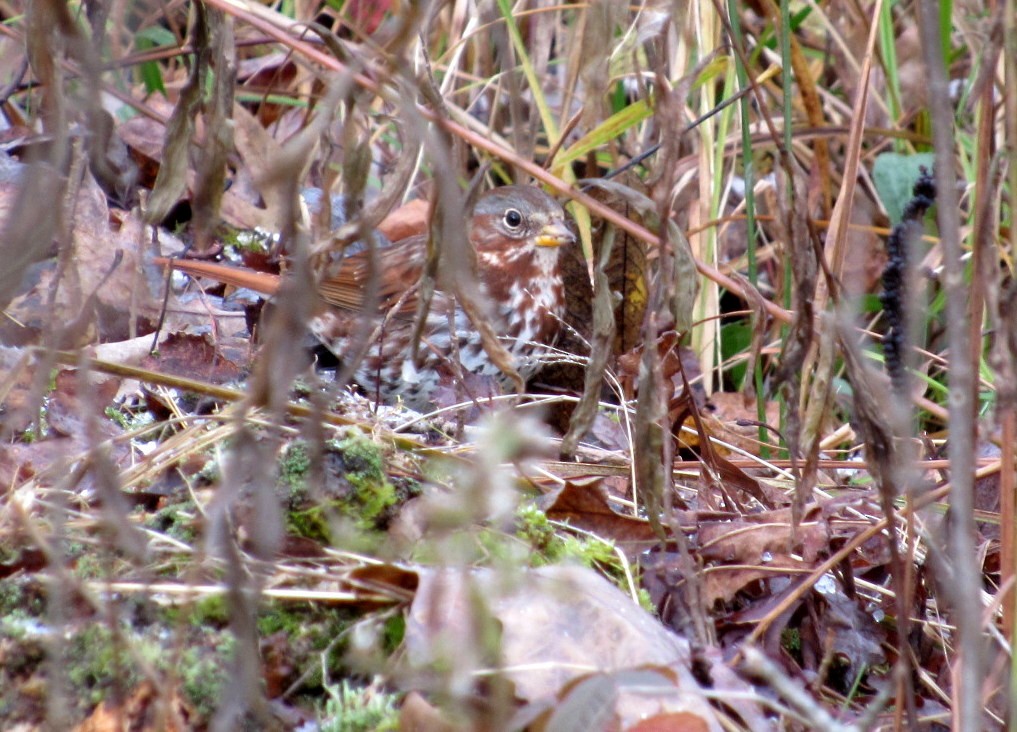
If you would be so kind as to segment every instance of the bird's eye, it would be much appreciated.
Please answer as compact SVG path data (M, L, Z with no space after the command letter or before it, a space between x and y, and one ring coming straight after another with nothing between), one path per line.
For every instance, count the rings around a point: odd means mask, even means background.
M504 215L504 221L507 227L511 229L516 229L520 227L523 221L522 215L518 210L511 208L506 211Z

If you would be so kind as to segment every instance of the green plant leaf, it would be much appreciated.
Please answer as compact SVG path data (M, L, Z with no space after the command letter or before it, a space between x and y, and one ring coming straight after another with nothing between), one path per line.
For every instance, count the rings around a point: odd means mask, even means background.
M602 146L652 115L652 108L646 99L641 99L625 107L605 120L599 125L584 135L555 158L554 167L557 171L573 161Z
M934 153L918 153L909 155L887 152L877 156L873 166L872 177L880 199L888 214L892 225L896 226L901 220L904 207L913 195L912 191L914 183L920 173L919 169L923 166L931 172L933 167Z
M719 78L727 74L732 65L732 58L726 55L720 55L708 63L701 71L693 83L692 89L696 90L705 85L714 82Z
M721 326L721 357L726 361L748 350L751 345L752 335L752 326L746 318L733 322L727 323ZM751 385L745 383L747 362L743 360L735 363L729 368L729 377L732 388L736 390L744 389Z
M177 38L168 30L159 26L152 26L141 30L135 35L135 42L138 49L143 51L163 46L176 46ZM161 68L156 61L148 61L140 64L139 73L147 94L158 92L165 96L166 92L161 73Z
M140 30L135 35L136 42L140 45L145 41L147 48L162 46L177 46L177 37L169 30L160 26L150 26Z

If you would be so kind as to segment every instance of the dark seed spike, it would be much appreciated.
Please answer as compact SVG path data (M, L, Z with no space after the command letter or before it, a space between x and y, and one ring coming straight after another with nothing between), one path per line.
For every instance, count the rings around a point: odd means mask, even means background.
M888 260L882 276L883 291L880 296L887 327L883 342L885 367L898 394L907 394L907 374L905 353L907 348L907 315L906 310L908 299L907 276L910 244L921 236L923 216L934 203L936 192L934 179L926 168L922 167L913 187L913 198L905 205L901 222L895 226L887 241Z

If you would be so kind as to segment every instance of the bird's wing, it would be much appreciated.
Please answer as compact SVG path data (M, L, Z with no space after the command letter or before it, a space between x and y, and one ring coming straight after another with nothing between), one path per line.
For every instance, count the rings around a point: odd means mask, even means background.
M415 236L377 248L377 269L372 278L369 251L362 250L343 258L327 268L318 285L319 293L325 302L347 311L362 312L368 304L373 287L377 288L374 295L377 310L384 313L394 310L391 315L412 315L416 313L418 302L418 284L423 270L426 253L426 237Z
M376 310L392 317L412 317L416 315L419 301L418 285L426 259L426 237L416 236L380 246L377 251L378 263L376 278ZM317 288L323 301L349 313L361 313L365 309L372 285L368 250L360 249L326 266ZM154 262L196 276L204 276L226 284L251 289L269 297L278 293L282 276L211 262L157 257ZM441 309L446 298L442 292L436 292L432 307Z

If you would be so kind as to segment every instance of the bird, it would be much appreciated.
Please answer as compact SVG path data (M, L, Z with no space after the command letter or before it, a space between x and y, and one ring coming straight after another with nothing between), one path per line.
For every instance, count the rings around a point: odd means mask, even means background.
M513 382L487 354L476 326L439 277L422 327L417 329L421 280L427 260L427 234L378 245L373 300L378 317L352 378L364 394L386 404L400 403L418 411L427 411L446 402L449 394L473 390L489 393L508 390ZM562 206L554 198L535 186L509 185L494 188L479 196L466 219L467 237L475 255L477 288L489 304L490 325L514 360L514 368L525 381L539 372L543 357L558 339L565 310L565 288L560 261L561 247L576 241ZM372 269L368 247L354 246L322 268L316 287L323 305L309 323L310 330L341 362L363 339L362 317ZM159 258L155 261L193 275L205 276L272 295L279 288L277 276L238 277L240 269L206 262ZM419 329L420 341L414 348L414 337Z

